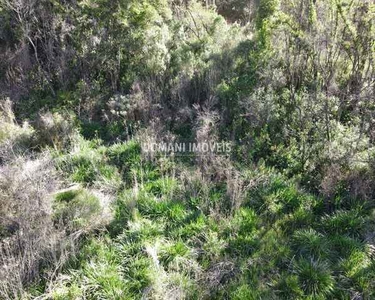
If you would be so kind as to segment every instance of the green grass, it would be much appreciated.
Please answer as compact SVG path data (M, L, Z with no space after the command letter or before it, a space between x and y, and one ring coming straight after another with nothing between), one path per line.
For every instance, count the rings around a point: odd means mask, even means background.
M77 190L72 190L60 193L61 194L56 195L53 206L54 214L53 218L54 222L60 226L63 226L67 231L72 232L79 230L83 230L90 226L97 221L100 220L102 208L99 199L87 191L82 189Z
M91 299L138 299L147 298L163 299L175 293L186 299L276 299L347 299L347 288L353 288L371 299L375 269L363 239L366 229L365 223L368 218L364 210L337 210L327 215L320 209L322 199L305 192L296 184L271 170L260 170L269 176L267 182L250 191L241 207L231 214L226 210L225 185L211 185L202 193L195 185L185 186L178 176L171 176L153 163L141 163L139 150L137 144L127 143L108 148L97 145L87 145L77 155L93 155L94 160L88 164L108 166L122 174L122 180L127 180L124 171L131 170L137 179L137 186L129 186L130 181L117 190L116 199L113 204L114 217L104 237L90 237L76 261L64 271L68 279L56 280L51 299L78 299L84 297ZM56 220L69 220L70 227L83 226L82 221L95 215L97 200L87 191L81 189L57 194L54 205ZM94 183L98 180L95 172Z
M292 238L292 244L295 251L298 255L308 258L315 259L319 259L324 258L330 256L330 251L329 247L328 240L324 235L312 229L306 230L300 230L295 232Z
M79 138L75 143L73 153L63 154L57 153L58 167L65 173L69 175L70 179L74 182L80 183L89 186L96 184L108 186L110 188L118 189L121 184L121 176L116 166L110 164L105 155L106 148L102 146L100 140L89 141Z
M299 284L305 295L314 299L325 299L333 292L335 284L334 278L328 264L322 261L310 259L310 260L305 259L301 259L296 262L294 267L297 275Z

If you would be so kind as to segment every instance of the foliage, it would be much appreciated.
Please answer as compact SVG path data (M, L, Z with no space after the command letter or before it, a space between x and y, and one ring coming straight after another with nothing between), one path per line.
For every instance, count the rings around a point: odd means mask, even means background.
M373 299L375 288L374 246L375 194L374 47L374 4L368 0L253 0L249 1L223 0L212 1L122 0L36 1L0 0L0 298L13 299ZM230 142L233 152L227 155L199 154L184 156L148 152L144 147L152 143L177 141L198 142Z

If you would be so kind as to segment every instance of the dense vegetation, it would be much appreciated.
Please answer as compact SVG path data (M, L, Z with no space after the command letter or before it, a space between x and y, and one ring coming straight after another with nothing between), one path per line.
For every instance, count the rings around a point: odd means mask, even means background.
M372 0L219 0L214 1L164 0L0 0L0 299L375 299L375 6ZM178 156L146 152L142 145L153 142L181 141L231 142L231 154Z

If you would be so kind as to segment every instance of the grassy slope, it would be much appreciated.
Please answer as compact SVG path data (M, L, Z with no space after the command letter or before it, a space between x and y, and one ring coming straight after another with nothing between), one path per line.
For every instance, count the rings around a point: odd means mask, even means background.
M194 166L189 166L167 160L146 161L141 158L139 146L134 142L107 147L93 143L69 158L60 155L63 168L73 180L89 185L98 180L119 180L113 176L122 176L114 207L114 219L106 232L86 240L79 256L66 266L65 271L47 288L37 288L46 298L59 299L159 299L187 298L192 299L349 299L360 292L366 299L374 298L375 265L364 239L374 212L370 204L345 198L345 194L338 196L331 212L327 214L324 199L319 199L299 189L294 182L271 170L262 167L243 173L257 183L247 191L240 208L235 212L226 211L227 194L225 185L218 182L209 182L198 176ZM191 180L187 183L185 172Z

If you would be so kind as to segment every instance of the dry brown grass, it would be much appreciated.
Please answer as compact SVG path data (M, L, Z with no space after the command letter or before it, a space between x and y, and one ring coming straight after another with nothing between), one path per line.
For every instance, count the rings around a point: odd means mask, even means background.
M12 110L12 102L8 99L0 99L0 163L6 161L10 159L16 155L22 154L28 151L32 141L34 133L34 129L26 122L22 124L17 124L14 114Z
M0 223L3 232L0 242L0 297L6 299L15 299L23 294L24 286L38 278L45 264L56 266L64 254L62 241L66 242L63 231L55 229L51 217L52 211L50 197L50 193L59 188L61 183L48 154L34 160L18 157L12 162L0 167L0 210L1 214Z
M77 186L70 187L66 189L60 189L69 185L61 179L60 175L56 170L54 163L47 151L35 158L25 157L18 157L4 165L0 166L0 299L17 299L25 296L25 292L30 284L42 278L48 281L54 279L63 265L77 253L82 236L94 230L100 229L110 222L111 218L110 204L112 198L98 191L86 191ZM81 197L71 202L61 202L59 207L55 208L56 195L71 194L75 197Z
M69 148L70 145L75 136L77 136L77 131L74 124L75 120L73 116L67 112L63 113L52 113L47 111L39 114L37 120L33 124L36 131L35 144L39 147L49 146L60 150Z

